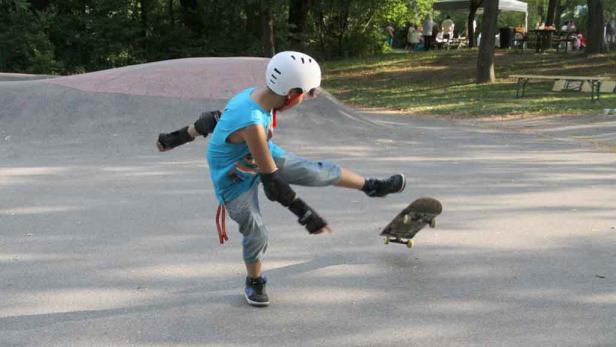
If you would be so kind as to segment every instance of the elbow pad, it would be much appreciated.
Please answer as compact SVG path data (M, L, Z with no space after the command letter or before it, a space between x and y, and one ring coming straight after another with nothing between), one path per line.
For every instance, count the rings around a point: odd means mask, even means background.
M196 131L200 134L205 137L209 134L213 132L216 125L221 116L221 112L216 110L217 111L203 112L198 120L194 123L194 127Z

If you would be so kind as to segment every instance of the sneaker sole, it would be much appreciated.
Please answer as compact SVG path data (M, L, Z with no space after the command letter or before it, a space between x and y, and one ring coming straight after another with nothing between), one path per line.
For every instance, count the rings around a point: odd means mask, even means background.
M403 181L402 186L398 192L400 192L404 191L404 190L406 186L406 179L404 174L400 173L401 176Z
M270 303L269 301L265 302L258 302L251 300L244 292L244 296L248 304L252 306L261 307L265 307L269 305Z

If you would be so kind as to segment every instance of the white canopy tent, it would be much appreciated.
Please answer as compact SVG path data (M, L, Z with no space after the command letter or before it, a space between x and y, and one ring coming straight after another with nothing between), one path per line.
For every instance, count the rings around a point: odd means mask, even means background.
M499 0L499 7L498 5L500 11L517 12L523 12L525 15L525 29L528 29L528 4L524 2L516 0ZM433 9L439 11L468 10L470 7L470 0L441 0L433 3Z

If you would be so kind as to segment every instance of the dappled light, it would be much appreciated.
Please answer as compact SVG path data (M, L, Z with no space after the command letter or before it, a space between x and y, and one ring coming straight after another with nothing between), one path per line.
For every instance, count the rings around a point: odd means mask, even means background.
M359 107L384 107L404 114L423 115L432 115L457 118L502 117L517 115L546 115L553 114L566 115L595 114L602 113L604 108L616 106L616 93L603 93L600 102L589 102L588 93L552 92L552 83L534 83L524 98L515 98L516 85L507 77L512 74L561 75L566 71L567 75L611 76L616 80L616 59L613 52L608 55L588 57L581 54L536 54L528 52L504 52L496 56L496 68L497 82L491 85L475 84L477 52L472 50L459 51L417 52L386 55L366 59L367 65L350 62L329 62L325 64L324 86L343 101Z

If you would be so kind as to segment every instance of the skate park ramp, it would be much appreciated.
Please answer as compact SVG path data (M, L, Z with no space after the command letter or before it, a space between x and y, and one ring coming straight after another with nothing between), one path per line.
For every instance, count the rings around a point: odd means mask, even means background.
M162 154L154 146L157 135L191 124L201 112L222 108L227 97L249 85L259 84L266 60L255 58L195 58L147 64L81 75L33 80L11 79L0 81L0 346L124 345L317 346L610 345L616 341L616 160L613 152L570 138L435 119L361 113L340 104L327 93L279 116L275 141L288 150L312 159L332 160L363 175L383 177L402 171L407 177L406 191L377 200L342 188L296 188L299 194L328 220L334 232L330 235L308 236L291 213L261 196L261 207L271 240L264 264L272 306L259 310L246 305L242 294L245 272L241 258L241 239L234 221L227 220L230 242L219 246L214 221L217 206L204 157L208 139L200 139ZM444 211L435 228L419 232L412 250L397 244L384 245L377 233L400 209L419 196L432 196L443 202Z

